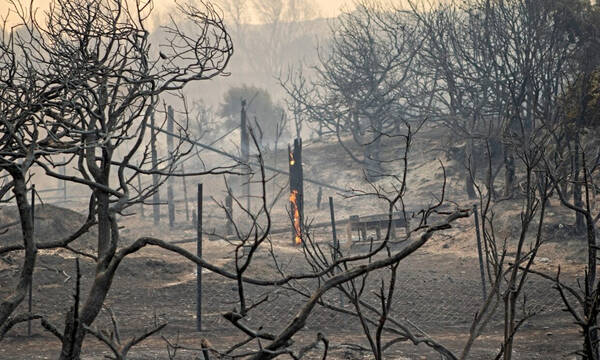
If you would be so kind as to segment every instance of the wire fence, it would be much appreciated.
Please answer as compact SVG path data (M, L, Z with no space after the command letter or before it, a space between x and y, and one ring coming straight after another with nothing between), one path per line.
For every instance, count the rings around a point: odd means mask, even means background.
M424 252L416 253L401 261L398 268L390 317L409 326L416 332L429 332L445 328L461 329L466 332L482 304L481 282L477 257L456 258L442 254ZM244 284L244 294L248 306L257 303L243 320L250 327L273 333L280 331L290 322L312 294L323 283L316 280L304 280L285 286L268 287ZM229 311L239 311L239 290L236 282L204 270L202 289L203 306L202 321L204 331L230 331L235 328L222 316ZM362 334L362 324L356 314L357 308L337 289L333 289L323 296L323 303L317 306L311 314L305 327L309 330L316 330L336 336L342 334ZM286 235L277 242L285 241L285 245L279 246L275 244L273 253L258 252L248 274L263 278L275 278L279 269L286 274L312 271L300 247L291 246L291 230L288 239ZM563 303L552 282L534 275L530 275L518 303L521 309L539 316L563 314ZM188 281L176 285L179 289L168 287L154 290L152 295L158 303L168 302L173 293L188 293L190 298L183 299L180 308L164 309L163 315L175 322L189 322L194 317L196 282ZM368 305L380 309L379 291L383 280L386 292L389 287L390 273L385 269L369 275L365 280L362 299L365 303L359 308L365 316L377 319L374 313L368 309ZM326 254L329 244L322 239L331 238L330 228L316 229L314 236ZM369 246L365 243L343 244L347 253L363 251ZM223 246L222 254L214 250L207 252L208 256L231 259L231 253ZM501 304L491 322L492 327L503 322ZM229 260L224 266L233 270L233 260ZM364 285L359 281L354 284L359 288ZM346 290L352 291L347 284Z
M477 257L471 256L460 257L423 251L413 254L400 262L394 286L395 290L390 317L407 325L418 333L426 333L445 328L452 328L467 332L473 318L482 306L481 281ZM310 296L322 283L317 280L306 280L283 286L266 287L244 284L244 294L249 306L258 303L243 320L250 327L273 333L280 331L291 321ZM273 238L274 249L272 254L267 251L258 252L255 256L255 264L249 270L249 274L262 278L276 278L279 271L289 274L313 271L300 247L292 246L291 224L285 221L285 215L279 214L277 236ZM222 314L239 310L239 289L236 282L204 270L202 289L202 322L204 331L231 331L235 328ZM318 305L311 314L305 329L321 331L334 340L346 334L361 334L363 330L354 305L337 290L333 289L323 297L323 304ZM149 290L146 295L157 306L159 314L173 324L194 324L196 313L195 293L197 288L193 273L187 280ZM526 311L542 316L556 316L563 313L563 304L551 281L530 274L519 302ZM365 280L362 299L365 303L359 308L366 317L377 318L368 306L379 309L381 304L378 295L382 281L386 291L389 287L390 275L386 268L368 276ZM206 253L207 260L225 259L224 267L233 270L234 266L231 248L222 242L213 242ZM325 253L329 254L332 243L332 234L330 225L311 228L312 237ZM347 238L345 226L339 226L337 230L345 254L368 250L369 242L357 242ZM205 231L212 231L211 227L223 229L225 220L216 205L206 202L204 219L211 224ZM146 318L151 323L153 313L142 307L129 306L121 311L122 321ZM182 201L176 201L176 210L180 224L195 228L191 220L183 218L184 205ZM491 326L502 324L502 309L498 308ZM60 195L62 189L58 188L39 192L41 196L50 198L54 191ZM173 304L173 296L188 295L177 298L177 305L162 307L159 304ZM360 289L364 285L359 281L355 285ZM193 242L194 238L178 240ZM166 208L162 214L166 223ZM69 201L77 201L73 196ZM191 210L196 207L190 203ZM83 199L87 195L78 195Z
M481 284L477 259L472 257L455 267L456 271L450 271L448 265L437 271L435 262L441 260L440 256L424 254L411 259L410 257L400 263L397 273L391 315L396 320L414 325L416 329L429 331L445 327L469 327L473 318L482 305ZM307 300L307 296L320 285L317 281L306 281L292 284L294 288L305 290L304 294L289 289L276 287L270 288L246 285L245 293L249 300L256 302L268 297L266 301L252 310L246 320L258 328L281 330L296 314ZM324 331L333 331L360 332L362 327L358 317L349 314L356 312L356 308L335 288L324 296L324 305L318 306L309 318L307 327ZM204 322L207 329L223 329L232 326L220 315L239 306L237 284L232 281L225 281L219 277L210 275L202 290L205 307ZM556 314L562 313L563 304L550 281L531 275L518 302L524 304L526 311L539 315ZM380 301L378 297L381 281L385 280L385 290L389 288L389 272L382 270L367 277L361 299L376 309L380 309ZM503 320L500 309L492 321L498 324ZM360 309L368 316L375 315L364 306ZM303 262L303 255L296 254L296 261ZM337 310L330 309L325 305L336 306ZM293 273L293 269L288 269L288 273ZM295 270L300 270L298 266L294 266ZM357 287L363 286L359 281ZM262 261L260 267L265 265Z

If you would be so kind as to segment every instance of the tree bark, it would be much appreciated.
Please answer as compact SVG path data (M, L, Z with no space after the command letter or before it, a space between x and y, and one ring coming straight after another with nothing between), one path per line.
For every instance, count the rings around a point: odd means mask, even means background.
M384 174L384 170L381 164L380 158L381 144L381 138L378 136L375 140L365 146L364 151L364 158L365 170L367 181L376 181L381 178Z
M512 197L514 187L515 177L515 162L514 155L509 147L505 145L504 148L504 159L505 173L504 196L507 197Z
M586 325L584 339L584 348L589 359L598 359L600 355L599 352L599 342L598 321L597 317L598 315L597 294L598 288L596 268L597 266L597 251L595 223L589 211L585 216L586 224L588 248L588 265L585 289L586 296L585 300L584 309L585 316L588 320Z
M579 143L580 145L580 135L578 129L576 129L575 132L573 160L573 202L575 206L580 208L583 207L583 203L581 186L580 179L581 166L580 161L581 157ZM575 212L576 219L575 220L575 232L578 234L582 234L585 232L584 215L579 212Z
M115 261L114 255L116 250L115 245L118 239L118 225L112 213L99 211L99 220L98 243L106 246L101 251L99 248L99 255L96 267L96 274L89 293L81 309L79 319L76 324L68 320L72 315L73 310L68 314L63 343L59 360L79 360L82 346L86 333L83 325L90 327L100 312L111 286L114 275L118 265ZM103 193L98 200L99 204L108 200L108 193ZM71 334L66 331L71 329ZM103 198L105 194L106 200ZM102 231L99 230L104 227Z
M23 243L25 250L25 257L18 284L13 293L3 300L0 304L0 325L3 325L14 311L24 299L31 284L37 253L37 248L33 236L33 219L31 215L31 208L28 202L25 176L20 169L9 170L13 179L13 191L15 195L19 213L23 239Z
M79 319L68 321L72 313L68 313L64 337L61 351L60 360L76 360L80 358L81 349L86 333L82 325L90 326L96 318L100 311L110 288L118 264L114 264L114 257L119 237L118 226L113 212L110 207L110 194L106 191L97 188L93 191L97 201L98 228L97 249L98 255L94 280L85 302L82 307ZM96 182L106 188L110 188L110 167L112 156L110 145L102 149L102 161L99 167L93 156L95 147L91 146L86 151L87 164ZM95 139L89 139L87 143L95 145Z

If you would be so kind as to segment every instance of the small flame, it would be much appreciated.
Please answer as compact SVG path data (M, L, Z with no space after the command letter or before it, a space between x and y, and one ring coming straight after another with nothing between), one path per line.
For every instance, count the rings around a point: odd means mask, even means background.
M292 152L291 151L289 155L290 159L290 165L292 165L292 167L295 163L294 157Z
M290 195L290 202L292 203L293 211L293 224L295 232L295 241L296 245L298 245L302 243L300 221L301 221L300 216L297 200L298 191L297 190L293 190Z

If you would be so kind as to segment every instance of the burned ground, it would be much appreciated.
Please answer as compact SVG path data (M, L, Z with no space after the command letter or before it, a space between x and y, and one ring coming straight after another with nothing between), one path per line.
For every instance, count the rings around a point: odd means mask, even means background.
M177 359L194 359L199 355L200 338L207 338L215 348L224 349L244 339L243 334L231 326L221 315L237 307L237 283L203 270L203 332L195 332L196 266L179 256L156 248L148 248L124 260L117 273L106 304L116 315L120 323L122 335L131 336L159 322L167 321L168 325L161 333L138 346L129 357L133 359L167 358L165 338L184 347L177 354ZM455 351L459 351L467 338L471 321L481 305L481 282L477 257L473 218L462 220L446 233L434 236L422 249L401 262L396 283L397 293L391 316L408 323L415 332L428 335ZM516 340L514 356L518 359L546 358L553 359L568 358L580 345L580 338L571 318L561 310L563 306L552 282L531 274L520 302L526 311L536 312L535 316L524 324ZM33 309L61 329L65 313L71 304L74 285L74 254L65 250L41 250L34 275ZM585 249L582 240L572 235L568 225L572 220L556 201L551 201L546 229L547 238L533 268L553 276L561 265L562 279L572 284L582 275ZM355 345L366 346L359 320L319 306L311 315L306 326L295 339L295 349L314 340L319 331L330 340L332 359L352 359L371 358ZM245 285L249 301L259 301L268 295L268 300L253 309L245 321L253 326L276 334L295 314L306 299L281 287L262 287ZM266 250L258 252L249 270L250 275L260 278L271 278L276 275L273 254L287 275L310 270L300 247L291 245L291 232L272 235L273 255ZM34 322L34 336L27 338L25 323L15 327L1 343L0 359L50 359L60 348L59 342ZM420 152L412 164L409 175L416 186L410 190L411 206L417 206L422 199L432 199L432 194L440 188L440 168L437 158L444 154ZM174 231L165 226L154 227L149 216L142 218L138 214L122 218L124 244L140 236L152 236L174 241L195 238L194 226L181 220ZM39 241L58 237L86 219L72 211L47 205L40 212ZM349 167L342 161L325 168L331 159L316 156L323 148L309 143L305 152L308 175L342 185L344 177L336 177L336 172ZM476 359L488 359L497 353L502 340L502 319L497 314L489 325L489 330L476 341L472 355ZM232 249L225 241L206 238L203 249L206 261L228 268L232 267ZM499 236L508 238L509 255L516 220L520 214L515 202L507 201L498 205ZM338 219L346 219L349 215L381 212L382 207L367 199L337 199ZM386 352L386 357L401 359L435 358L436 353L423 345L416 346L404 341ZM12 288L19 267L17 255L0 260L0 292ZM274 206L274 227L278 229L290 227L285 198ZM100 359L109 351L90 336L84 348L84 359ZM341 227L341 245L346 254L364 251L370 244L348 241ZM90 259L81 258L83 294L88 289L94 264ZM212 224L210 230L223 231L216 205L207 205L207 221ZM324 206L317 211L312 197L307 202L306 214L316 220L327 218L329 209ZM331 242L330 227L314 229L314 239L325 249ZM384 270L369 275L366 293L376 291L381 278L388 278ZM324 299L334 305L350 309L349 302L341 303L337 291L331 291ZM433 128L418 140L423 148L437 135ZM99 328L107 328L110 324L108 314L102 314L93 325ZM333 158L344 157L338 148L331 145L324 150ZM81 240L82 250L93 244L93 233ZM461 185L452 175L449 179L450 194ZM460 165L449 163L449 173L460 173ZM354 186L362 185L355 172L345 180L356 179ZM306 194L316 195L316 187L308 184ZM320 348L309 353L309 358L320 358ZM189 251L195 251L195 242L182 244ZM307 282L299 284L313 289L317 283ZM10 218L13 210L6 208L3 217ZM2 239L18 236L14 229ZM451 200L466 203L466 199L459 197ZM183 217L183 208L178 206L179 216Z

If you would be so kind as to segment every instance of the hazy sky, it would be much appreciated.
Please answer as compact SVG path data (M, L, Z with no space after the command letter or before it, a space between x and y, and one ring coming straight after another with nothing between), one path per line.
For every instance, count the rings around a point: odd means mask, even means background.
M319 6L320 6L323 13L322 15L326 17L332 17L336 16L339 12L340 8L341 8L349 3L351 3L347 0L321 0L317 2Z
M319 7L319 12L321 17L334 17L338 15L343 7L352 4L352 0L315 0L315 4ZM174 0L154 0L155 8L155 12L162 13L174 4ZM9 7L9 0L0 0L0 15L5 15ZM35 6L43 10L49 2L49 0L34 0L34 6ZM22 0L22 3L27 5L29 4L29 0Z
M338 16L342 10L346 10L354 8L353 3L357 0L312 0L316 7L317 17L330 18ZM168 17L173 11L175 4L175 0L154 0L154 11L148 23L150 30L158 23L163 23L168 21ZM0 0L0 16L4 17L12 6L9 5L10 0ZM47 6L52 0L33 0L34 7L40 10L46 10ZM407 0L374 0L386 3L393 3L399 5L405 3ZM25 8L29 6L31 0L11 0L17 2L21 2ZM250 13L249 23L259 23L255 17ZM15 19L9 15L8 26L12 25ZM214 3L219 3L219 0L204 0ZM188 1L195 2L195 0L182 0L182 2ZM133 2L134 0L124 0ZM38 12L40 16L43 14Z

